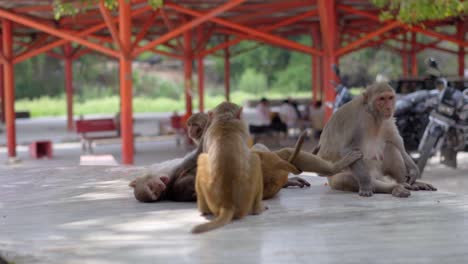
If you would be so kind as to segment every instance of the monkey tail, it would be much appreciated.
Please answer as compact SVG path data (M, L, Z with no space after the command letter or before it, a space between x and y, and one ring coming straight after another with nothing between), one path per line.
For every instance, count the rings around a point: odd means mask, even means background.
M320 149L320 145L318 145L312 150L312 154L316 155L318 153Z
M288 160L289 163L292 163L297 156L301 149L307 133L305 132L307 131L303 131L299 136L298 140L296 142L295 146L294 151L291 155Z
M218 216L213 220L207 223L198 225L194 227L191 231L191 232L195 234L204 232L212 230L221 227L225 225L231 221L234 215L234 209L232 208L226 209L228 208L220 208L220 212Z

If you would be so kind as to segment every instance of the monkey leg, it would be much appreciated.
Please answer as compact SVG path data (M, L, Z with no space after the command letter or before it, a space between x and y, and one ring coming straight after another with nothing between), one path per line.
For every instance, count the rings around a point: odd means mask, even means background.
M416 191L419 190L435 191L437 190L433 185L423 182L417 181L410 185L406 183L407 179L408 171L405 164L404 159L399 149L395 145L390 143L386 143L384 148L383 169L383 173L390 176L398 183L403 185L407 189Z
M252 152L250 160L251 168L251 173L249 173L251 177L256 177L252 182L253 187L254 197L252 209L252 214L259 214L263 212L266 208L263 204L262 200L263 200L264 185L263 180L263 175L261 165L261 160L259 155L257 154L253 154Z
M207 154L201 154L198 159L197 174L197 176L195 182L195 187L197 199L197 206L200 212L204 215L212 213L205 197L203 182L208 175L209 177L207 167L208 158Z
M343 191L358 192L359 190L359 185L355 179L354 178L351 171L346 171L334 175L332 176L327 177L329 185L332 189L337 190Z
M392 144L387 143L384 148L383 163L382 168L384 175L388 175L392 178L398 183L402 184L406 182L406 177L407 171L404 162L403 158L399 150Z
M358 184L359 188L359 194L360 196L369 197L373 195L373 191L372 178L370 174L370 172L366 166L366 165L363 160L357 160L357 161L350 165L350 166L352 173L353 178L355 179Z
M297 156L292 163L298 169L301 171L315 172L319 174L326 175L330 175L338 173L360 158L362 158L362 153L359 151L355 151L353 150L346 154L343 158L338 161L334 163L329 162L323 159L316 155L306 152L300 151ZM284 148L275 152L284 160L288 160L290 156L295 150L292 148Z

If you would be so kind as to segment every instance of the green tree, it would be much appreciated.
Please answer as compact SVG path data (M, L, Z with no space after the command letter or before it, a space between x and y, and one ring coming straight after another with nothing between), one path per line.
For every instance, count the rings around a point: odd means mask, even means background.
M267 89L267 85L266 76L263 74L258 72L254 69L250 68L247 68L242 75L239 81L239 87L241 91L243 91L256 94L263 94Z
M81 0L77 1L61 0L54 0L53 4L54 8L54 14L56 19L60 19L60 17L68 15L75 15L81 11L85 11L90 8L96 6L101 1L97 0ZM118 0L104 0L104 4L107 8L112 10L118 6ZM163 6L163 0L148 0L148 2L152 7L157 8ZM131 0L125 0L128 2Z
M382 19L390 19L395 18L406 23L418 23L427 20L443 19L449 17L465 15L468 11L468 1L460 0L372 0L373 4L382 9L381 16Z

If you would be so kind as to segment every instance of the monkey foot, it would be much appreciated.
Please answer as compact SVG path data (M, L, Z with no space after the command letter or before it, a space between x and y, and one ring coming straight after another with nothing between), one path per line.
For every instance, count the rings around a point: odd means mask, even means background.
M392 195L396 197L403 198L409 197L411 195L410 191L405 188L405 186L401 185L397 185L392 191Z
M411 186L413 189L414 190L434 191L437 191L437 187L436 189L433 185L427 183L416 181Z
M359 195L365 197L371 197L373 194L373 189L371 185L367 186L361 186L359 189Z
M289 178L287 183L282 187L285 188L293 186L296 186L301 188L306 187L304 186L310 187L310 183L303 179L299 177L292 177L290 178Z

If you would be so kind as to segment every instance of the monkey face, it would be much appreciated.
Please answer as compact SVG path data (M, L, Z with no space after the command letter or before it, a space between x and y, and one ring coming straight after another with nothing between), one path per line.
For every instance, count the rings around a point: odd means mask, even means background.
M393 92L387 91L386 92L382 92L380 93L374 98L373 103L374 110L378 113L385 119L391 118L393 115L395 107L395 95Z
M190 138L194 140L198 140L202 137L203 129L199 124L189 124L188 127L188 133Z
M157 200L161 196L162 192L166 189L166 185L169 181L169 177L164 175L165 176L150 176L140 177L130 183L130 186L134 188L134 194L135 198L141 202L152 202Z

